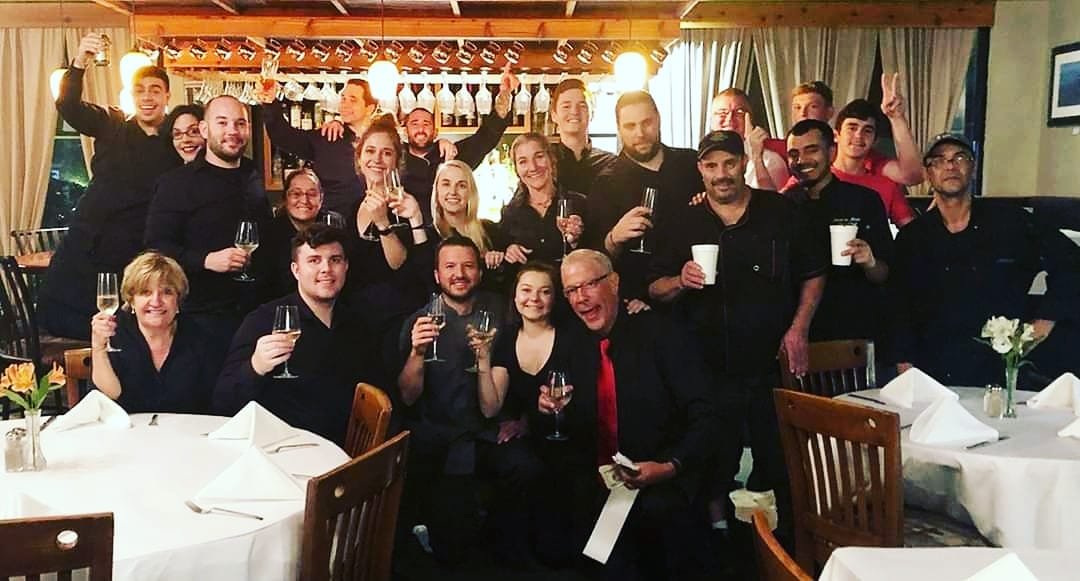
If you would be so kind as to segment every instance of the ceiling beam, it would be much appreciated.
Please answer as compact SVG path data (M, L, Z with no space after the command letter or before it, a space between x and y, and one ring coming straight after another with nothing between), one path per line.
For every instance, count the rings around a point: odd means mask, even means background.
M329 0L330 2L339 13L343 15L348 16L349 12L343 3L339 0Z
M122 5L120 2L113 0L93 0L94 3L101 6L117 12L126 16L130 15L131 11L130 7Z
M679 18L681 19L685 18L700 4L701 0L689 0L679 9Z
M5 27L20 28L60 28L60 2L24 3L0 3L0 22L3 22ZM128 27L128 18L114 11L92 3L74 4L65 2L63 12L66 27L87 28Z
M925 0L909 1L887 0L872 2L853 1L821 2L807 1L767 2L702 0L693 7L680 23L683 29L712 28L774 27L779 26L804 27L921 27L952 28L989 27L994 24L995 0Z
M577 0L567 0L566 4L565 13L565 17L572 17L576 7Z
M460 17L461 13L460 6L458 0L449 0L450 7L452 12L455 17Z
M224 10L229 13L234 15L239 14L239 9L236 4L236 0L211 0L213 4Z

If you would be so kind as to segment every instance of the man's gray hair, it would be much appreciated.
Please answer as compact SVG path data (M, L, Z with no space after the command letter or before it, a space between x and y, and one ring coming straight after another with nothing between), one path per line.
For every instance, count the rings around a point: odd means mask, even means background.
M570 252L563 260L563 266L575 262L590 262L601 269L604 274L611 273L613 268L610 258L605 253L590 249L580 249Z

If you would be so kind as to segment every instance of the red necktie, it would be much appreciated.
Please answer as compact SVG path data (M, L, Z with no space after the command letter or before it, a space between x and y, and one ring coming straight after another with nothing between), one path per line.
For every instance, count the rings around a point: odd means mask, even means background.
M598 429L598 465L611 464L612 456L618 451L617 406L615 386L615 375L612 362L608 355L610 340L606 338L600 341L600 362L597 383Z

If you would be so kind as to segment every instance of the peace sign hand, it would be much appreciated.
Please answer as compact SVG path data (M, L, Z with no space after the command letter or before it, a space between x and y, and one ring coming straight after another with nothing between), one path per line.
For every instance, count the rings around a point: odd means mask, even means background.
M882 94L883 94L881 108L882 112L890 119L902 119L905 115L905 100L898 87L899 83L899 72L890 74L883 74L881 78Z

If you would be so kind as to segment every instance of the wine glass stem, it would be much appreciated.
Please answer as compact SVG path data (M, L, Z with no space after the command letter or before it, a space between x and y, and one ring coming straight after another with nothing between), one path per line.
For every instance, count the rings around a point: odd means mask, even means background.
M560 429L560 418L561 420L560 410L556 409L554 412L555 426L554 436L557 437L561 436Z
M437 336L433 339L432 344L432 360L437 360L438 358L437 350L438 336Z

